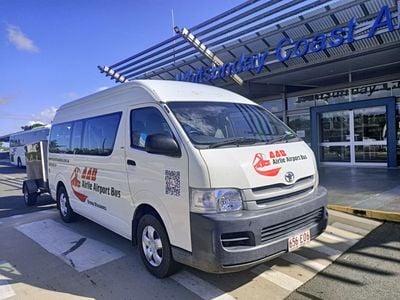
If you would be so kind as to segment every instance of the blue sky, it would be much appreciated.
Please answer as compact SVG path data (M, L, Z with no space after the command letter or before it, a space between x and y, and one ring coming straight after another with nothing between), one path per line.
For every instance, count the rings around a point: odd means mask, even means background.
M0 68L1 72L0 95L0 136L20 130L21 126L37 121L50 122L57 108L62 104L116 84L97 71L97 65L110 65L172 36L171 8L174 10L175 24L181 27L190 27L233 7L245 1L243 0L185 0L148 0L144 1L122 0L0 0Z

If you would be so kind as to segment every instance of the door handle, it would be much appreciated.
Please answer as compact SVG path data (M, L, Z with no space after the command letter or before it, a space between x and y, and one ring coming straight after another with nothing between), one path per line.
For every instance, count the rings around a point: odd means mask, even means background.
M136 166L136 162L134 160L128 159L127 162L127 164L132 166Z

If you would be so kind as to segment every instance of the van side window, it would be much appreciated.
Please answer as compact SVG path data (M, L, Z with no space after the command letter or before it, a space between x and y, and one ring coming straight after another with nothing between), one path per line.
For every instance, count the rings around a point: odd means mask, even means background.
M71 135L72 123L62 123L64 124L60 124L54 125L51 131L50 141L49 146L49 152L54 153L67 153L70 149L70 143Z
M75 152L81 154L106 156L112 153L121 115L120 113L115 113L117 114L112 114L88 119L85 121L82 146L80 151Z
M143 108L135 109L131 111L130 120L131 126L130 130L131 142L131 147L135 148L144 149L147 136L155 134L163 134L172 137L173 135L168 124L160 112L154 107Z
M122 112L105 115L54 125L52 127L49 146L49 152L54 153L80 154L106 156L112 154Z
M83 128L83 121L75 121L73 125L71 143L71 153L81 154L81 147Z

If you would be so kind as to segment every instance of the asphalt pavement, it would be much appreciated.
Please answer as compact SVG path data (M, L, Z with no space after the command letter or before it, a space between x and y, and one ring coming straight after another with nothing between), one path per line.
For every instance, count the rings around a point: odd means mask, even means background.
M399 284L399 224L384 223L338 212L330 211L329 225L325 233L304 247L246 271L230 274L209 274L184 266L175 275L162 280L155 278L146 271L135 248L129 241L83 217L74 223L66 224L61 221L53 201L47 196L39 198L37 206L28 208L24 205L21 188L25 175L23 169L17 169L0 162L0 299L226 299L319 299L364 299L377 294L375 298L396 299L400 291Z
M287 299L350 299L354 300L359 299L399 299L400 291L400 224L391 222L387 222L376 229L349 250L331 265L290 295Z
M17 168L12 166L5 160L0 161L0 200L0 218L8 217L23 214L55 208L55 203L49 195L44 195L38 198L38 202L35 206L27 207L24 202L22 196L22 184L26 177L26 168Z

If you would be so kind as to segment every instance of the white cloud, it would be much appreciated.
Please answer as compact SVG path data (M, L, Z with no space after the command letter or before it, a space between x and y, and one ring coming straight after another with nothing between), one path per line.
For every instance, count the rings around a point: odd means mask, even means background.
M103 91L109 88L110 87L104 86L97 88L96 91L97 92Z
M75 100L79 98L79 96L76 92L72 91L69 92L64 94L61 96L67 100L71 100L69 101Z
M56 113L57 110L58 109L53 106L50 107L46 109L41 112L40 111L39 117L38 119L42 122L46 124L50 124L54 117Z
M24 34L19 27L13 25L9 25L7 26L8 38L9 42L15 46L18 50L30 52L39 52L39 48L35 45L33 41Z
M50 124L52 121L54 117L57 110L58 109L53 106L47 108L39 113L40 114L33 114L30 118L27 124L28 125L37 124L35 123L40 123L44 125L46 124Z

